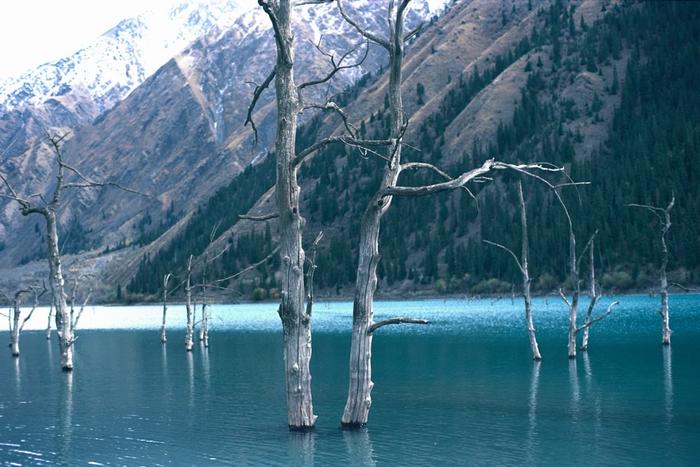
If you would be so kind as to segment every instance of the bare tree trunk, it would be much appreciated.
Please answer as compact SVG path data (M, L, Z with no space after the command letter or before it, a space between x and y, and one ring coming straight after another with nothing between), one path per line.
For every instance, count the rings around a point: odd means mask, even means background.
M52 293L55 301L56 311L56 324L57 334L59 338L60 360L61 368L65 371L72 371L73 367L73 352L74 336L73 329L66 300L65 290L65 283L62 268L59 248L57 226L55 212L48 209L45 216L47 224L47 234L48 254Z
M662 320L662 344L666 346L671 344L671 336L669 308L668 280L667 277L668 255L668 249L666 239L666 235L671 226L670 212L673 206L675 197L664 211L664 223L662 229L661 241L662 249L662 261L660 271L660 285L661 307L660 312Z
M667 278L664 270L662 271L660 284L661 286L661 306L662 328L662 345L671 345L671 336L669 307L668 288Z
M662 345L671 345L671 335L669 310L668 287L667 271L668 263L668 248L666 238L672 224L670 215L675 203L675 194L672 198L666 208L662 208L650 205L628 204L628 207L638 207L646 209L653 213L658 219L661 225L661 247L662 259L659 273L660 279L660 286L661 306L659 313L662 319Z
M589 342L590 325L593 318L593 311L599 297L597 294L595 279L594 246L594 241L591 241L589 248L590 275L589 276L589 288L590 302L588 307L584 324L582 340L581 351L587 351Z
M101 182L88 179L77 170L64 162L61 149L61 145L68 135L67 133L60 136L56 135L49 135L48 141L55 155L57 164L56 180L53 190L53 194L48 199L40 193L24 198L15 190L4 175L0 172L0 180L8 193L2 196L18 202L22 215L41 214L46 222L47 242L51 289L56 309L55 317L61 355L61 366L64 371L71 371L73 367L73 359L74 329L76 324L72 320L68 310L65 292L65 281L62 271L57 227L56 212L60 205L62 191L67 188L78 189L112 186L134 193L138 193L133 190L125 188L114 182ZM64 184L66 169L80 181ZM41 200L40 206L30 200L37 197Z
M276 164L276 201L279 218L278 225L280 237L281 279L281 302L278 311L283 327L288 424L291 430L306 430L314 427L317 417L313 412L310 365L312 351L311 336L311 317L306 314L304 308L304 275L305 255L302 245L303 220L299 210L299 199L300 189L297 182L297 168L295 161L297 118L301 107L299 90L295 84L294 71L294 41L292 27L293 4L291 0L281 0L274 2L258 0L271 20L275 34L277 53L275 81L277 107Z
M527 214L522 185L522 182L518 182L518 191L521 214L522 246L521 263L521 268L523 279L523 293L525 305L525 316L532 356L534 360L541 360L542 358L540 353L533 321L532 314L531 280L529 274L529 242L527 218Z
M204 347L207 348L208 346L208 318L207 277L206 273L209 260L208 256L205 261L203 272L202 293L202 316L201 320L199 337L199 341L203 343Z
M51 339L51 323L53 315L54 307L54 300L52 299L50 303L50 306L47 320L46 335L46 339L49 340Z
M192 302L192 291L191 282L192 262L193 258L191 255L188 260L187 269L187 273L185 290L186 294L186 310L187 318L185 342L186 351L192 351L193 347L194 319L194 312Z
M12 356L19 357L20 353L19 344L20 326L19 324L21 312L20 305L18 300L16 300L13 308L11 332L10 333L10 345Z
M167 307L167 303L168 283L171 277L170 272L164 276L163 281L163 287L162 294L163 304L162 323L160 337L161 343L165 344L167 341L166 325Z
M578 266L576 258L576 243L575 236L572 229L570 232L570 275L573 286L572 300L569 305L568 349L568 356L571 360L576 357L576 352L577 348L576 339L578 327L577 322L577 312L580 293L580 283L578 271Z
M203 344L206 349L209 343L208 338L208 305L205 300L202 305L202 319L200 329L200 334L199 339Z
M385 166L380 188L372 198L363 215L360 232L359 255L353 311L353 322L349 368L350 378L348 395L341 423L345 427L358 427L367 424L371 403L371 392L373 387L371 366L372 336L370 329L374 322L373 311L373 302L377 284L377 268L379 261L379 238L382 217L389 208L393 198L383 194L386 188L396 186L401 169L401 136L404 117L401 88L404 45L403 40L403 11L397 12L395 3L391 2L389 14L389 18L396 20L387 49L390 57L389 102L389 116L390 138L395 141L390 150L391 157Z

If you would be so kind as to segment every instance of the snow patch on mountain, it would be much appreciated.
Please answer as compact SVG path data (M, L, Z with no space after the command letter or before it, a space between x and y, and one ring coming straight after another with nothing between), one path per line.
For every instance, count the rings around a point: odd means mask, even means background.
M42 65L19 76L0 81L0 104L9 110L29 105L40 105L50 98L64 95L74 90L85 90L95 101L100 112L106 110L123 98L171 58L196 39L216 29L224 31L231 27L241 14L257 6L249 0L214 0L210 1L183 1L165 11L152 9L137 17L124 20L101 36L91 45L68 57Z

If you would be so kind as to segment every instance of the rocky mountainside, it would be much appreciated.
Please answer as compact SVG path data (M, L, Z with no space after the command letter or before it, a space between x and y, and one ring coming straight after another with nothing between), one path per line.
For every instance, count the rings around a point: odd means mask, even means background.
M435 162L453 174L480 164L489 156L508 161L547 161L566 167L576 180L591 181L590 186L564 191L581 244L599 228L598 266L604 290L653 287L658 260L658 229L653 220L626 207L627 203L641 202L665 206L674 191L677 196L672 242L674 278L679 283L698 283L700 230L692 220L700 206L695 180L699 167L697 140L698 130L693 103L700 98L692 79L700 32L695 21L700 9L679 3L645 4L599 0L503 3L476 0L458 3L414 42L406 54L405 103L411 116L406 157ZM484 246L482 239L497 241L518 249L519 234L512 177L499 177L491 183L472 187L478 198L478 204L462 191L418 200L396 200L383 226L380 292L404 296L413 292L510 293L519 276L510 256ZM273 247L276 225L237 220L237 215L248 211L257 214L273 211L269 162L250 169L201 208L166 248L145 257L128 287L132 295L157 292L159 277L167 271L178 271L187 254L203 255L213 226L227 229L209 249L211 255L228 247L215 272L223 277L263 257ZM309 241L322 229L326 234L318 261L317 283L325 294L349 294L353 279L359 221L366 202L378 182L379 161L336 146L320 154L302 170L304 205ZM565 219L552 194L536 183L527 183L526 188L530 211L535 288L544 293L564 284L568 234ZM384 110L386 76L378 75L353 92L347 111L364 135L380 137L386 132ZM254 276L233 284L226 301L239 296L274 296L276 285L274 262ZM303 144L343 128L336 118L329 116L311 122L300 133ZM437 180L414 176L405 183Z
M565 166L575 179L590 181L591 186L565 192L581 240L600 228L599 267L605 290L652 286L657 250L654 221L627 209L626 202L664 204L674 191L677 196L672 251L675 282L698 283L700 230L692 220L700 208L697 178L700 168L698 143L700 95L693 83L700 32L700 8L671 3L645 4L607 0L506 1L468 0L456 2L411 43L406 58L404 98L410 120L406 158L432 161L454 174L494 157L508 161L546 161ZM169 62L119 104L76 133L65 150L94 177L111 177L151 193L146 199L112 190L89 193L70 199L63 220L69 238L84 239L74 250L90 250L70 258L73 265L96 273L103 282L102 299L142 299L157 292L164 272L180 272L187 255L217 254L227 248L208 272L221 278L263 258L274 247L275 223L239 221L238 214L270 212L275 161L266 155L274 128L272 94L266 94L256 115L262 141L254 147L250 130L241 126L252 88L245 80L262 81L274 57L268 34L238 34L264 24L253 10L237 20L246 28L234 28L220 37L204 37ZM518 233L511 178L501 178L473 188L478 204L462 191L419 200L396 200L383 226L380 292L405 295L413 292L510 293L518 274L508 256L483 246L483 238L517 247ZM317 284L323 294L349 293L353 278L359 217L377 181L379 162L343 147L332 147L318 155L302 169L303 208L310 241L320 229L326 233L318 259ZM526 185L531 222L532 264L537 289L546 293L564 281L567 227L552 194L532 183ZM352 121L368 137L383 137L386 77L381 71L382 55L374 50L360 72L340 79L330 93L351 85L340 97ZM221 299L275 296L275 261L228 287ZM346 38L336 17L319 13L303 17L296 36L318 39L318 31L341 31L323 38L326 47L344 51L356 39ZM41 247L40 227L15 222L1 259L12 262ZM343 128L336 115L307 116L299 135L300 146ZM301 79L320 73L324 66L310 41L298 41ZM47 156L39 150L25 154L19 167L32 173L50 174ZM376 2L355 2L368 25L381 30L383 16L372 9ZM14 271L31 275L39 269L32 262ZM412 22L431 15L424 2ZM406 183L431 181L426 177L413 176ZM210 233L215 227L219 237L208 247ZM80 222L71 222L73 213L80 213Z
M22 193L45 189L53 171L52 154L37 138L49 131L71 131L71 137L63 149L67 159L89 177L117 181L149 196L126 195L118 190L83 191L68 196L60 216L69 250L109 249L158 237L179 216L187 215L249 164L264 155L274 129L272 93L265 93L255 118L260 129L260 144L253 146L251 129L242 127L255 82L261 82L271 69L275 54L267 19L252 2L233 1L185 3L162 16L152 15L123 21L94 45L69 58L42 67L19 78L2 84L2 103L0 109L0 143L3 170ZM350 60L362 56L362 41L340 19L332 5L302 8L297 28L300 81L323 75L328 68L327 58L317 50L317 46L338 56L353 47L360 46ZM42 227L33 219L22 219L15 207L0 201L0 259L6 264L26 263L42 256ZM334 94L381 66L382 56L372 49L362 67L340 74L329 86L313 91L317 97ZM353 12L371 27L381 27L385 14L379 2L366 0L353 2ZM426 21L444 8L447 0L419 0L408 21L413 26ZM165 56L190 42L188 46L163 63Z
M32 136L41 135L51 127L77 127L90 121L119 102L169 60L195 40L205 35L220 33L229 29L238 18L253 7L243 0L217 0L212 2L181 2L168 9L152 9L137 17L125 19L101 36L91 45L69 56L28 71L19 76L0 81L0 115L3 121L1 145L4 159L14 156L24 151Z

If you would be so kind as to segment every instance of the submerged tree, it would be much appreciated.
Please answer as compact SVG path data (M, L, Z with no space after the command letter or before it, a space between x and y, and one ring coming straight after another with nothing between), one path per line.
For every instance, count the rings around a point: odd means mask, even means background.
M48 315L47 316L47 325L45 333L47 341L51 339L51 325L54 312L54 302L53 297L50 302Z
M88 189L109 186L114 186L129 192L136 193L113 182L102 182L92 180L86 177L78 170L65 162L62 152L62 144L68 134L59 136L53 135L48 137L48 143L55 156L57 167L52 194L46 198L42 192L26 196L20 195L12 186L5 175L0 172L0 179L5 187L7 193L0 193L0 197L15 201L19 206L21 214L25 216L37 214L44 218L46 225L47 257L49 266L51 291L56 309L55 317L60 350L60 363L63 370L70 372L73 368L73 347L75 340L72 323L67 303L59 242L57 212L60 207L61 199L64 189ZM70 182L65 180L68 174L75 176L77 180Z
M389 56L389 80L386 104L389 118L388 150L386 155L379 154L384 164L379 188L371 198L361 219L355 294L353 306L353 324L350 359L350 382L347 399L342 419L342 425L350 428L365 425L368 421L373 383L371 379L371 353L373 332L386 325L408 323L427 324L426 320L407 318L393 318L374 323L373 302L377 284L377 268L380 260L379 239L382 218L391 205L394 196L417 197L462 188L471 193L465 185L474 181L484 182L489 173L500 170L512 170L532 176L530 169L557 172L562 172L561 168L540 164L506 164L489 158L480 166L453 178L438 167L424 162L412 162L402 163L402 145L407 126L403 105L401 86L405 42L416 34L420 29L404 32L404 19L412 0L388 1L388 39L367 30L347 13L341 0L336 0L339 11L345 20L368 40L385 49ZM399 186L398 181L402 172L407 170L428 170L439 175L445 182L421 186Z
M38 306L40 297L47 291L45 287L40 293L36 288L20 290L16 292L12 301L12 309L10 315L8 316L10 336L10 347L12 356L19 357L20 353L20 337L22 331ZM21 319L22 310L21 309L22 296L33 292L34 298L33 306L23 319Z
M163 344L167 343L166 321L167 311L167 302L168 288L168 284L172 276L172 273L168 273L163 276L162 299L163 306L162 319L161 331L160 336L160 340Z
M570 215L566 207L562 202L569 225L570 234L569 245L569 270L570 274L569 278L572 288L572 298L570 302L562 290L559 291L561 297L567 306L569 311L568 335L567 344L568 357L572 359L576 358L577 342L577 337L581 330L585 332L585 346L581 350L587 350L588 346L589 330L592 325L606 318L612 313L613 308L620 303L617 300L609 305L605 313L593 319L593 311L599 297L596 295L595 286L595 278L593 248L594 242L597 232L593 234L584 248L581 257L578 257L576 250L576 239ZM584 253L590 249L590 254L591 267L590 280L593 285L589 285L591 292L591 301L588 308L585 320L583 325L579 326L577 312L581 294L580 263Z
M193 255L190 255L187 262L185 283L186 307L186 319L185 348L189 353L193 348L193 339L195 323L195 310L192 301L192 293L193 287L191 277L192 279L192 267Z
M661 257L661 264L659 270L659 274L661 305L659 312L662 322L662 345L671 345L671 337L672 331L670 327L669 302L668 293L669 283L668 285L667 271L669 255L666 238L671 226L671 219L670 215L675 203L675 196L673 196L666 208L662 208L649 205L633 204L629 204L630 207L637 207L647 209L657 217L660 227Z
M532 314L531 279L529 273L529 243L526 207L521 180L518 183L518 192L521 215L521 255L519 260L516 254L510 249L501 244L492 241L484 240L485 243L501 248L510 254L513 258L522 276L523 286L522 284L525 312L525 318L532 356L534 360L541 360L541 355L538 344Z
M278 311L283 327L287 406L289 427L293 430L305 430L313 427L317 418L313 410L310 365L312 351L311 328L312 316L305 310L304 303L305 297L304 272L306 260L302 240L304 221L300 212L300 187L297 180L298 167L311 155L333 143L344 143L359 146L375 144L386 144L386 142L364 142L356 140L345 115L338 105L329 100L321 103L308 101L303 92L310 87L327 83L340 71L359 66L367 55L367 51L357 63L349 64L344 63L358 48L351 49L338 59L332 54L317 48L330 60L331 68L325 76L297 85L295 81L294 64L294 38L292 27L296 7L330 2L325 0L313 0L297 2L290 0L257 0L271 21L277 52L276 65L261 85L256 87L245 124L251 124L257 140L257 132L253 119L253 112L262 93L274 80L276 93L277 115L277 129L275 146L276 168L276 213L250 220L264 220L274 218L278 219L281 286L281 301ZM341 116L351 136L331 136L299 151L296 150L297 121L301 112L314 109L331 110Z
M595 256L594 252L596 232L593 235L588 244L589 254L589 294L590 300L583 325L577 329L577 332L583 331L582 342L580 349L582 351L588 351L590 335L590 329L592 325L608 317L612 312L613 307L619 304L618 300L612 303L608 307L605 313L597 317L593 316L594 309L601 295L600 294L596 285L595 264Z

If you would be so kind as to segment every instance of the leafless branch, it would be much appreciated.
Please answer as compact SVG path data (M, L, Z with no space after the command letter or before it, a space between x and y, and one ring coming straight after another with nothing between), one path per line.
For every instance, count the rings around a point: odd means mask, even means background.
M362 27L359 23L349 16L345 9L343 4L343 0L337 0L338 9L341 15L345 20L348 23L359 33L367 39L383 47L388 50L390 50L391 46L390 42L386 39L379 36L373 33Z
M302 110L314 109L325 110L331 110L337 113L341 118L345 127L347 132L352 136L350 137L356 138L357 128L349 122L349 120L346 114L336 103L331 101L328 101L322 104L314 103L306 104Z
M279 25L279 20L275 8L275 2L268 0L258 0L258 4L263 8L264 12L268 15L273 27L275 40L277 44L277 51L281 56L280 58L286 63L290 65L292 64L292 59L290 55L284 39L284 35L283 35Z
M410 41L413 37L420 33L424 28L424 24L422 21L417 27L405 35L403 39L405 43L406 42Z
M560 288L558 292L559 292L559 295L561 298L569 308L571 307L571 303L569 301L561 288Z
M316 264L316 257L318 246L323 237L323 231L320 231L313 243L311 249L311 253L309 261L309 266L307 272L307 288L308 292L307 296L306 313L305 319L310 319L312 314L313 301L314 297L313 292L313 286L314 274L317 267Z
M238 218L242 220L256 221L260 221L260 222L278 218L280 214L276 213L272 213L260 216L246 215L239 215Z
M493 170L512 170L538 179L546 184L551 188L555 188L553 184L531 171L554 172L563 172L564 169L559 167L553 168L541 163L521 164L514 164L499 162L494 159L488 159L479 167L468 171L457 177L447 181L430 185L418 186L397 186L387 188L384 192L384 196L422 196L431 194L442 191L456 189L461 187L477 178L482 177Z
M339 143L360 148L369 151L372 146L390 146L394 144L394 140L360 140L347 136L332 136L316 143L297 154L294 161L294 165L297 166L301 164L304 160L316 152L327 146L335 143ZM380 155L381 157L385 159L385 157Z
M351 48L347 51L336 61L335 56L322 50L320 44L320 39L319 43L314 45L324 56L328 57L331 65L331 69L324 77L306 82L299 85L297 89L300 91L307 87L323 84L331 80L338 72L349 69L360 67L365 61L369 52L369 43L365 42L366 45L364 53L355 63L347 65L343 65L344 61L351 55L358 50L362 44L359 44Z
M418 319L403 317L398 318L393 318L380 321L375 323L370 326L367 332L368 334L372 334L378 329L382 327L387 325L402 324L430 324L429 320L422 319Z
M257 103L265 89L267 89L274 78L276 74L276 65L265 79L262 84L256 86L253 94L253 98L248 108L246 119L244 123L244 128L249 122L254 133L254 139L256 145L258 141L258 132L253 117L253 113L257 104Z
M485 243L499 248L502 249L511 255L515 261L518 267L521 272L524 272L524 269L520 261L517 256L512 250L501 244L487 240L481 240Z
M612 312L614 307L619 304L619 301L615 301L609 305L605 313L587 322L581 326L576 329L577 333L584 329L585 329L602 320L609 316Z
M254 269L268 261L279 251L279 247L276 247L271 253L261 260L253 264L234 274L224 278L215 280L207 284L202 284L196 285L200 287L205 286L209 287L238 277Z

